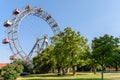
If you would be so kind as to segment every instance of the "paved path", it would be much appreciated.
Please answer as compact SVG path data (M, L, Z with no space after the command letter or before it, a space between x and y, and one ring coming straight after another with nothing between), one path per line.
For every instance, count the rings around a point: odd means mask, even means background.
M116 77L118 78L113 78L110 80L120 80L120 77Z

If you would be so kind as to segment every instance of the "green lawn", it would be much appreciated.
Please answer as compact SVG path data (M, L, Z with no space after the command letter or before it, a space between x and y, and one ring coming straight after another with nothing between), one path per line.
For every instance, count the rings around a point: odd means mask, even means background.
M35 74L27 76L21 77L20 76L19 80L61 80L59 79L66 80L101 80L101 73L97 73L95 76L93 73L89 73L86 72L82 73L77 73L77 75L76 76L72 76L72 74L68 74L63 76L58 76L55 74ZM120 73L104 73L104 80L120 80Z

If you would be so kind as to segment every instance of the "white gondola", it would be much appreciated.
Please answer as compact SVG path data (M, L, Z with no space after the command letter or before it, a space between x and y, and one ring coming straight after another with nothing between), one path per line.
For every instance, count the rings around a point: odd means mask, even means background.
M13 13L14 15L18 15L20 12L20 8L19 10L18 8L14 10Z
M51 17L51 15L48 15L46 19L47 20L49 20Z
M26 6L25 10L29 10L33 8L31 7L33 6L29 5L27 6Z
M58 25L59 24L55 24L51 27L57 27Z
M6 38L7 39L3 39L2 43L5 44L9 43L10 41L10 39Z
M44 9L40 8L36 10L39 12L43 12L43 10Z
M12 55L11 57L10 55L10 60L16 60L17 58L17 56L16 55Z
M4 26L7 27L11 26L12 24L12 22L8 20L5 22L4 21Z

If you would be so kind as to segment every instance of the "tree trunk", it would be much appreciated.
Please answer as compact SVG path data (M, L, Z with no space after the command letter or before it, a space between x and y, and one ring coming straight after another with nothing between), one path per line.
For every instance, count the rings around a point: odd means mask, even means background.
M58 75L62 75L62 73L61 68L58 68Z
M64 68L62 68L62 74L65 75L65 73L66 73Z
M102 61L101 70L101 79L104 80L104 68L103 70L104 66L103 68L103 63Z
M70 68L67 68L66 73L69 73L70 72Z
M76 67L74 65L72 68L73 72L73 76L77 75L76 74Z
M96 73L96 68L97 67L93 66L93 71L95 75Z
M115 70L118 71L118 67L116 62Z

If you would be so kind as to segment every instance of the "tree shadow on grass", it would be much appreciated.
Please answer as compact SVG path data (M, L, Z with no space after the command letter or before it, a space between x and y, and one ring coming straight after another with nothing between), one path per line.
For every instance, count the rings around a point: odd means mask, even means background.
M81 78L78 78L74 79L29 79L32 80L102 80L99 78L94 78L90 79L92 78L85 79ZM103 79L106 80L110 80L108 79Z
M74 75L72 74L67 74L63 75L51 74L31 74L33 75L28 75L24 77L69 77ZM78 73L75 75L90 75L88 74L84 73L86 74L82 73Z
M101 80L101 78L79 78L79 77L76 77L74 79L72 79L70 77L74 76L72 74L61 75L59 76L57 74L32 74L32 75L25 76L23 78L30 78L29 80ZM77 74L77 75L88 75L88 74ZM40 77L39 79L35 79L34 77ZM104 80L109 80L109 79L104 79ZM46 77L46 78L43 78ZM56 78L54 79L54 78ZM23 80L25 80L23 79ZM52 77L53 77L53 78ZM47 79L46 79L47 78Z
M33 75L22 76L25 77L69 77L74 75L71 74L61 75L53 74L31 74Z

